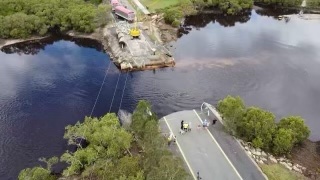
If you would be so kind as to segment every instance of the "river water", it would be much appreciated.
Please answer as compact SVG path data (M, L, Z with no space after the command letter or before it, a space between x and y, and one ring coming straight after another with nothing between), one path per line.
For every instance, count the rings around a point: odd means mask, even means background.
M139 99L146 99L152 102L154 110L161 116L180 110L186 109L199 108L203 101L216 104L218 100L229 94L242 96L248 105L255 105L274 112L278 118L288 115L300 115L305 119L312 132L310 140L319 140L320 117L320 38L317 38L320 30L320 21L308 21L297 19L293 19L288 22L267 16L262 16L253 11L243 17L229 18L208 15L187 18L179 39L173 45L174 56L177 62L176 67L144 72L122 73L110 62L108 55L101 51L101 45L86 41L78 41L74 42L69 39L48 39L39 44L25 45L19 45L0 53L0 179L16 179L19 171L24 168L39 165L38 158L42 157L59 156L68 146L63 139L64 127L77 121L90 114L105 75L106 69L110 65L106 80L92 115L100 116L110 111L117 112L119 108L125 81L127 76L127 83L121 107L131 112ZM114 101L110 109L114 91ZM116 87L118 77L120 81Z

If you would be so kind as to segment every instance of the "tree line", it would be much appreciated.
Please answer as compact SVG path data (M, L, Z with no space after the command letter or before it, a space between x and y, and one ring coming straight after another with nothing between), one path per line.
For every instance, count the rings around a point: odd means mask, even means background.
M58 29L62 31L73 30L80 32L89 33L94 31L98 27L104 25L107 21L107 13L110 9L110 7L106 5L98 5L93 3L100 3L102 0L91 0L87 2L83 0L11 0L0 0L0 38L26 38L32 35L45 35L50 29Z
M151 105L146 101L140 101L133 113L132 118L132 122L127 126L121 126L117 117L114 113L109 113L100 118L96 118L86 117L83 123L78 122L74 125L67 126L65 131L64 138L68 140L69 144L79 146L75 152L66 151L60 158L55 157L47 159L43 158L40 160L47 164L46 167L37 167L24 169L20 173L18 179L40 180L57 179L57 176L52 175L52 165L59 161L66 162L69 166L62 172L62 177L69 179L76 177L82 179L107 179L130 180L161 180L166 179L179 180L188 178L189 174L185 171L181 159L175 156L169 151L166 139L159 131L157 116L151 110Z
M269 6L279 8L296 7L300 7L303 0L178 0L178 4L170 6L163 9L159 9L158 12L164 13L164 19L167 24L171 24L172 26L177 27L180 25L180 22L183 17L193 15L204 10L215 10L218 14L231 15L241 15L246 13L251 10L254 4ZM307 8L320 8L320 0L307 0Z
M320 8L320 0L307 0L307 4L306 2L307 6L308 7L312 7L310 8L315 7Z
M257 107L246 107L243 100L239 97L228 96L219 102L217 107L223 118L226 128L231 134L244 140L251 143L256 148L260 148L268 152L271 152L276 155L280 155L289 154L294 146L301 144L305 140L309 137L310 133L309 128L305 124L303 119L299 116L293 116L283 117L277 124L275 121L275 115L270 112Z

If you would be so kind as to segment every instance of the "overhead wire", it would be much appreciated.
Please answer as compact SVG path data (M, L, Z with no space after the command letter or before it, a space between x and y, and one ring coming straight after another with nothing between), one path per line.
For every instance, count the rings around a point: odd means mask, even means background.
M109 70L110 68L111 61L109 61L109 64L107 70L106 70L104 78L99 90L99 91L94 104L90 114L90 118L92 116L93 112L99 97L104 84Z
M90 117L92 117L93 112L95 108L97 102L101 93L101 91L105 82L109 69L110 69L111 61L109 61L108 67L105 73L105 75L101 85L97 96L94 104L90 114ZM83 139L85 139L85 137L84 136L87 129L88 128L84 128L84 130L81 138L79 143L81 150L82 148L82 144L81 144ZM94 165L95 167L95 164Z
M121 98L119 108L118 112L121 108L122 102L125 90L128 77L128 73L129 74L127 71L126 76L125 83L123 89Z
M109 110L109 114L110 113L113 103L114 99L117 89L118 86L121 73L120 71L119 74L116 85L112 99Z

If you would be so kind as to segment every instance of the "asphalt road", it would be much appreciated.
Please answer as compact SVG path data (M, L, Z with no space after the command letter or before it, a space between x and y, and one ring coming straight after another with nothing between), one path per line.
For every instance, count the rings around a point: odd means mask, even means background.
M234 166L228 158L215 139L207 129L199 128L196 127L201 124L200 118L195 111L191 110L192 111L182 111L168 115L163 118L170 130L176 135L177 139L177 144L186 163L191 172L192 176L197 180L198 172L202 180L220 179L227 180L233 180L242 179L242 178ZM182 135L179 132L181 119L188 123L191 122L191 126L192 130Z

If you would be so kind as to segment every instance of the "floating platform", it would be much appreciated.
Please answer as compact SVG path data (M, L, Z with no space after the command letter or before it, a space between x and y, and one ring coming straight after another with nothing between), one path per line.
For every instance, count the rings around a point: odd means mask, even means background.
M171 67L175 65L175 62L170 51L159 41L156 39L156 32L149 30L153 28L145 27L141 22L137 25L140 30L140 34L139 38L131 38L129 31L134 25L124 21L120 21L113 24L113 25L105 28L103 34L104 37L107 42L107 50L109 53L112 60L119 69L124 70L131 70L129 71L140 70L153 69L165 67ZM153 38L152 40L151 35Z

